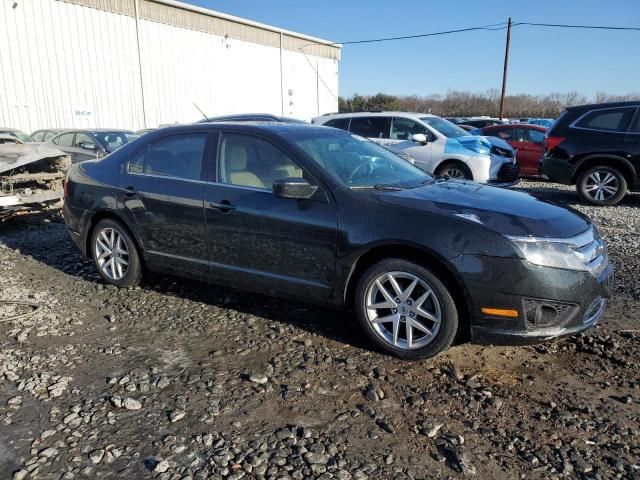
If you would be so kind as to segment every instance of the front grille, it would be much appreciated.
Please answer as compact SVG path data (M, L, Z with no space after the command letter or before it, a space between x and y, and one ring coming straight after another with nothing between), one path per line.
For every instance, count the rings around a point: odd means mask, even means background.
M520 171L520 167L516 164L504 164L498 172L497 177L497 182L511 182L517 180L519 177Z
M515 153L511 150L499 147L492 145L490 151L490 153L496 155L508 158L513 158Z
M526 323L529 328L544 328L561 326L567 324L573 317L578 309L578 305L548 300L529 298L523 299L523 305Z

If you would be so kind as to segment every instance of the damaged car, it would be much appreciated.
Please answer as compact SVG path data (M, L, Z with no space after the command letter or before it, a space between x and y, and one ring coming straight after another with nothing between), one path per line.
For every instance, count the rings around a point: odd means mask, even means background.
M27 144L22 142L14 136L6 134L0 134L0 222L14 216L61 206L65 174L71 164L70 158L62 151L39 144Z

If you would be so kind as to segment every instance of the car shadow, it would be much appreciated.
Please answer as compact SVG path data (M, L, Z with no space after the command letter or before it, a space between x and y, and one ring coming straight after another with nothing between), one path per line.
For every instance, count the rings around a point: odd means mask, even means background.
M371 346L359 335L353 334L360 331L355 326L355 320L351 312L288 300L174 276L147 272L140 286L143 289L224 309L232 309L238 312L297 327L310 333L323 336L329 339L361 349L371 350ZM23 218L0 224L0 242L26 256L69 275L75 276L92 283L107 285L97 271L92 261L82 255L68 236L62 219L58 216Z
M592 205L582 200L575 189L575 185L569 189L560 189L557 184L537 178L526 178L524 179L545 184L540 185L523 184L513 190L531 194L543 200L549 201L560 205L572 207L578 205L596 208L614 208L618 206L631 207L640 207L640 194L636 192L627 192L626 194L618 204L608 207L600 207Z

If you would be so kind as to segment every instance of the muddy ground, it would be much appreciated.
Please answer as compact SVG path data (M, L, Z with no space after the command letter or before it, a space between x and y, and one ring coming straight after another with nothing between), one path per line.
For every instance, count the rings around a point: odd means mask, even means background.
M186 479L217 478L475 478L490 479L539 478L640 478L640 195L628 196L618 207L598 208L582 206L571 189L543 183L525 182L519 187L586 212L601 228L617 271L614 294L603 320L593 330L577 337L532 347L482 347L463 343L435 359L419 362L401 361L370 350L347 314L175 278L148 276L139 289L121 290L103 285L89 260L82 257L68 238L60 218L23 219L0 226L0 300L19 300L34 303L20 308L0 304L0 478L149 478ZM36 312L14 321L2 320L38 307Z

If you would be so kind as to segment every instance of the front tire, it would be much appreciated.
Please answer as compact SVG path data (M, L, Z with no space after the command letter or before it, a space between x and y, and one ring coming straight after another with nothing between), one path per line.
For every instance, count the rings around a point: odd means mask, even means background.
M97 269L105 281L119 287L131 287L136 285L140 282L142 275L142 267L137 247L129 232L120 222L110 219L104 219L99 221L93 230L90 244L92 258Z
M454 340L458 327L458 315L454 300L445 286L435 274L420 265L403 259L386 259L370 267L360 278L356 290L354 307L359 325L371 343L383 350L404 359L422 359L432 357L448 349Z
M602 165L597 165L584 170L577 178L576 186L578 193L583 200L591 204L601 206L615 205L623 198L627 190L627 183L623 174L617 169L613 167Z
M435 175L440 176L447 177L458 180L473 180L473 175L471 171L467 166L460 162L454 161L447 161L437 168Z

